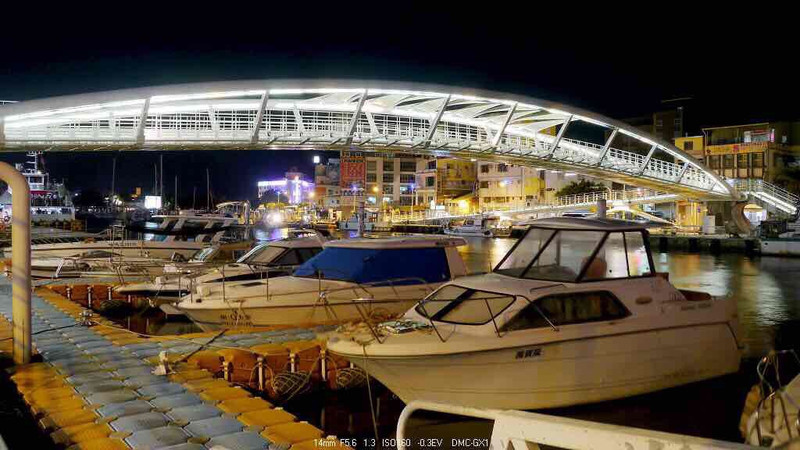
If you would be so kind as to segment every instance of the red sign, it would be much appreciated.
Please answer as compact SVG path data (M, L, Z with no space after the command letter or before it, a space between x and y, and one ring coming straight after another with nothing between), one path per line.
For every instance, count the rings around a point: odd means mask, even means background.
M340 174L340 187L350 189L354 184L363 187L366 179L366 161L363 152L351 152L341 151Z

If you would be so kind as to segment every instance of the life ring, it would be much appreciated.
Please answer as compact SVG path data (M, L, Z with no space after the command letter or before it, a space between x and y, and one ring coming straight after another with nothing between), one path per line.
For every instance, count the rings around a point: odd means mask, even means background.
M3 218L3 223L7 224L8 223L11 221L11 217L7 215L6 214Z

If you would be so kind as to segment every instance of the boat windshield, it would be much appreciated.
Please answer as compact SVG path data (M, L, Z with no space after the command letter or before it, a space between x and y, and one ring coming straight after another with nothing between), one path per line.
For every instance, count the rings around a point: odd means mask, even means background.
M207 247L203 249L198 251L191 257L190 261L195 262L204 262L208 261L211 257L217 253L217 248L212 246L213 247Z
M498 315L514 302L515 296L508 294L484 291L453 285L447 285L433 293L419 303L415 309L421 315L432 320L456 324L477 325L486 324Z
M335 247L326 247L318 254L296 269L292 276L305 277L320 277L324 279L363 283L379 284L383 282L398 284L440 283L451 278L445 248L404 248L382 249Z
M651 260L645 242L645 237L642 231L618 231L612 232L589 230L557 230L532 227L495 269L496 273L515 277L550 281L573 282L645 276L653 275Z
M245 264L265 264L270 262L282 253L285 249L285 248L267 244L263 244L254 248L240 258L237 262Z

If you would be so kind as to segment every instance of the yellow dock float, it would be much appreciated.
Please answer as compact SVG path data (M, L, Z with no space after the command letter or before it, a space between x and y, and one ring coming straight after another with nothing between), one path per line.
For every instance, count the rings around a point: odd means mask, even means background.
M51 290L38 288L32 298L34 346L40 362L9 368L10 378L42 428L56 444L71 449L144 449L165 448L185 450L204 449L218 445L231 449L295 448L299 450L325 447L346 448L333 437L325 438L324 432L244 389L241 385L264 389L275 372L269 364L282 364L296 368L316 370L316 376L323 376L319 358L325 356L313 330L273 330L224 334L202 333L178 336L144 337L116 327L112 322L89 315L89 311ZM10 337L11 301L9 280L0 278L0 339ZM0 352L11 352L10 339L0 341ZM168 366L166 375L156 375L153 371L159 365ZM214 346L207 345L213 338Z

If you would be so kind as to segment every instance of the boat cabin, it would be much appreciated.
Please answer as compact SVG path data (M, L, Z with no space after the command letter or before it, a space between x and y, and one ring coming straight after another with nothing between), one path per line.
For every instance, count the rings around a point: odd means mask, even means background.
M326 242L323 251L296 269L292 276L331 280L372 285L390 280L395 284L414 284L441 283L466 274L466 269L463 261L457 251L457 247L466 243L463 238L422 236L413 237L373 238L352 239Z
M532 222L528 230L494 269L495 273L523 279L576 283L625 278L653 276L655 272L646 229L639 224L608 219L566 218L552 218Z

